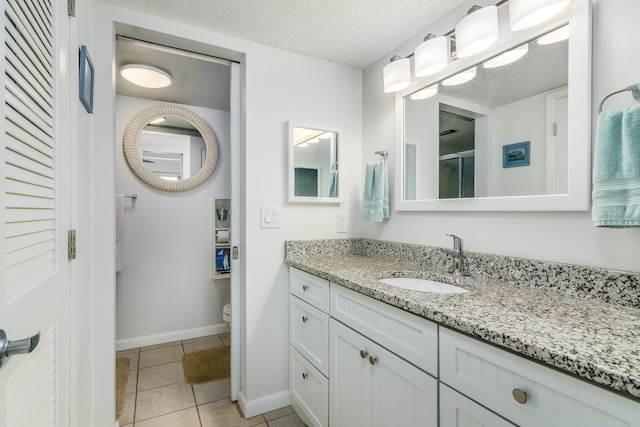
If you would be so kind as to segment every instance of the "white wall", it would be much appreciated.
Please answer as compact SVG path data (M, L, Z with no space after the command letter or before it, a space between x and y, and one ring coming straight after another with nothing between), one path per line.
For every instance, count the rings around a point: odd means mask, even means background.
M489 191L490 196L536 195L546 194L546 92L495 108L490 115L492 134L489 140L491 144L489 165L488 169ZM530 140L530 165L526 167L503 168L503 145L518 143Z
M184 106L202 117L213 129L218 144L218 162L212 177L197 189L183 193L169 193L156 190L143 183L133 174L124 158L122 142L127 124L142 110L159 102L118 95L116 99L116 193L137 194L137 200L125 199L124 230L124 267L116 276L116 338L119 342L118 348L137 347L155 335L154 340L179 335L186 339L191 333L216 325L227 328L222 318L223 307L229 300L229 279L212 280L212 198L230 198L230 177L229 112L190 106Z
M169 21L96 1L94 7L94 38L99 41L95 49L94 64L98 70L113 70L113 44L114 25L125 26L142 38L152 33L156 41L169 32L173 44L178 43L191 49L241 61L244 87L241 158L242 224L244 230L240 250L242 282L241 303L241 396L248 416L288 404L288 269L283 265L285 239L332 238L361 235L360 209L361 177L362 83L360 71ZM345 203L341 205L287 204L287 165L286 120L301 123L309 123L341 131L342 153L340 179L343 185ZM94 135L94 145L115 150L115 134L110 128L114 124L113 74L103 72L97 81L96 101L99 105L95 121L100 124ZM259 210L262 205L282 207L280 229L260 229ZM336 233L336 216L338 212L347 212L349 233L341 234ZM97 196L113 205L113 192ZM113 178L105 171L104 180ZM109 324L109 318L99 320Z
M362 226L365 237L436 246L451 247L451 240L444 233L453 233L463 237L467 250L640 272L640 229L603 229L593 227L590 212L524 212L520 213L464 212L392 212L390 220L381 224L366 223ZM637 23L635 18L640 12L640 3L636 0L593 0L593 121L592 126L594 135L597 116L597 106L604 95L639 81L640 57L628 53L636 50ZM368 159L372 150L387 149L394 155L395 125L393 94L384 94L382 90L382 68L388 61L389 53L363 73L363 158ZM408 55L421 41L424 31L392 52L401 55ZM606 104L609 109L632 104L633 100L629 94L619 95ZM391 189L395 188L393 182L396 177L393 158L389 164ZM448 24L433 29L437 35L450 29ZM475 2L469 1L457 9L461 14Z

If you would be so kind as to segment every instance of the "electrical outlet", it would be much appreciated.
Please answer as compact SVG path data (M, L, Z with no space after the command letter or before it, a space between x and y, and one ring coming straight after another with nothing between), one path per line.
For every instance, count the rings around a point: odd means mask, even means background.
M347 214L343 213L338 213L337 218L337 232L340 233L347 233Z

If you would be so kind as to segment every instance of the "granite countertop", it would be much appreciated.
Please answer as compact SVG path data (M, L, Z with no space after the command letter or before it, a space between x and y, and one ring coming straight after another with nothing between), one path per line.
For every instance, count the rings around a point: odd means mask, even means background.
M330 281L451 328L463 332L620 392L628 397L640 399L640 309L615 305L598 300L562 295L543 289L470 278L462 278L418 267L410 262L393 262L377 257L352 255L324 256L293 256L286 259L287 264ZM438 280L466 288L471 292L460 294L438 294L405 290L379 282L379 278L404 276Z

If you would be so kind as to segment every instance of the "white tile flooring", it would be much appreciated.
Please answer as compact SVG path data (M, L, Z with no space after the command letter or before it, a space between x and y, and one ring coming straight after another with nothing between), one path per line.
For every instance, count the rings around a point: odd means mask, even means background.
M229 334L221 334L139 348L118 352L116 357L129 357L131 363L126 395L124 412L119 421L121 427L305 427L305 425L290 406L258 416L247 419L242 416L236 403L230 400L230 384L228 379L202 384L185 384L181 361L183 354L208 348L229 345Z

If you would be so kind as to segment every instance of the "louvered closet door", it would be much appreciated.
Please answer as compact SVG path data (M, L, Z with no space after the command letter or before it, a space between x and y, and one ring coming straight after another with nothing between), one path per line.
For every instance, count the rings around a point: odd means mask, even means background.
M6 358L0 370L0 426L13 427L69 426L69 266L66 237L69 221L69 124L68 77L59 71L69 68L59 66L59 56L67 62L69 57L66 13L61 13L67 2L50 0L3 0L4 23L3 42L4 95L2 129L3 147L0 165L2 196L0 214L3 222L2 277L0 284L0 328L5 330L9 340L20 340L40 332L39 344L31 354ZM65 22L62 33L57 22Z

